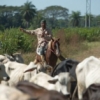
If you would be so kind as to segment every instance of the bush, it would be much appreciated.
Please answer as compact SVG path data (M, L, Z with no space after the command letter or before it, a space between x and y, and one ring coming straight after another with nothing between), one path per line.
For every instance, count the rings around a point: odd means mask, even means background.
M1 50L0 50L2 53L6 53L11 54L15 52L20 50L24 52L31 51L32 51L33 47L32 49L32 42L35 41L31 38L33 37L29 37L31 36L25 34L21 32L20 31L19 29L15 28L10 28L12 29L7 29L3 32L0 32L0 36Z
M65 53L69 50L70 52L70 48L75 50L72 51L76 51L80 48L77 47L79 47L81 42L86 41L90 41L88 42L95 41L100 41L100 29L98 28L67 28L65 29L58 29L52 30L54 38L55 37L56 37L60 38L61 46L62 51L64 51L64 54L68 54L69 53ZM0 52L2 53L6 53L11 54L18 51L27 52L32 52L36 50L37 42L35 37L25 34L22 32L17 28L10 28L12 29L7 29L3 31L0 31ZM72 47L69 46L71 45Z

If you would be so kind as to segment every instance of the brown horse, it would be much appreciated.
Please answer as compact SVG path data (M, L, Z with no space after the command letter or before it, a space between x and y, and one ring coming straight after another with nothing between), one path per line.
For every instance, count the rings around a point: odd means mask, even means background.
M49 41L46 52L45 53L45 59L48 65L52 66L53 67L56 65L58 57L60 56L60 46L59 39L51 39L51 41ZM40 55L37 54L36 57L37 62L42 62Z

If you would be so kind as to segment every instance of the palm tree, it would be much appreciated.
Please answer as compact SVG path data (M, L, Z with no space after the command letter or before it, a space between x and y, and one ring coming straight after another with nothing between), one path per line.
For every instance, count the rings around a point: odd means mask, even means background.
M27 28L29 25L29 23L35 15L36 13L36 9L34 5L33 6L32 2L27 1L21 8L22 12L24 18L27 23Z
M79 26L80 22L81 15L80 17L81 13L78 11L76 12L72 11L71 17L70 15L71 21L73 26Z

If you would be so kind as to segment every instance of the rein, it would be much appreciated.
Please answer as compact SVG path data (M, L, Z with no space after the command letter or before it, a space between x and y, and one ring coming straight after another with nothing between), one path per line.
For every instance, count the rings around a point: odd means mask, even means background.
M57 56L55 52L53 50L49 48L48 50L49 50Z

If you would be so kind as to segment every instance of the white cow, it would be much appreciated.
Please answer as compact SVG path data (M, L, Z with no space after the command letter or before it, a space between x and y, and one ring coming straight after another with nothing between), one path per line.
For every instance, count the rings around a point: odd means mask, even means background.
M10 74L10 79L8 83L10 86L15 86L19 81L22 81L22 80L28 80L29 81L31 77L37 74L37 72L42 71L47 73L48 69L50 69L51 67L49 68L49 67L46 67L46 69L44 67L41 68L41 70L38 67L41 67L37 65L34 65L34 63L33 62L30 62L30 64L28 66L25 65L25 66L20 66L16 68L14 71L12 71L12 73ZM30 69L30 68L32 68ZM31 67L30 67L31 66ZM45 70L44 69L45 69Z
M9 61L4 64L6 73L10 76L13 71L18 68L20 69L25 68L28 66L28 65L16 62L17 61L11 62L13 61ZM8 84L8 82L6 81L2 81L1 84L9 85Z
M49 90L55 90L64 94L65 95L70 94L70 87L71 83L70 85L71 79L71 75L70 77L69 73L65 72L67 73L61 73L58 75L54 77L52 77L44 73L40 72L40 73L34 76L30 79L30 82L32 82L41 86Z
M24 59L22 57L21 53L13 53L12 56L16 62L23 63L24 63Z
M15 53L11 55L6 54L2 55L0 55L0 62L4 64L8 62L9 61L15 61L20 63L24 63L24 61L20 53Z
M0 100L32 100L32 98L28 95L23 93L15 88L2 85L0 85Z
M4 55L0 55L0 63L4 63L3 64L10 60L11 59L9 59L5 56Z
M5 70L5 66L2 64L0 64L0 84L2 80L7 81L10 79L8 75Z
M46 65L46 67L44 67L42 63L39 63L35 64L32 62L30 62L30 63L26 69L25 68L24 72L28 72L34 70L34 68L37 68L37 73L42 72L44 72L50 75L52 74L50 73L54 70L53 69L50 65Z
M12 61L9 61L3 65L6 67L6 71L10 76L11 72L13 72L16 68L20 67L18 68L25 67L25 69L28 65L21 63L19 63L15 61L14 62Z
M37 63L37 65L36 65L32 62L28 63L30 64L28 65L21 63L19 63L15 61L14 62L10 61L8 61L8 62L4 64L4 65L6 69L7 74L10 75L11 73L12 72L19 67L20 69L21 67L24 68L24 72L29 72L35 69L37 69L37 72L42 72L40 71L45 72L48 73L46 72L47 70L49 75L50 74L52 73L49 73L50 72L54 69L50 66L47 66L45 69L41 63Z
M76 69L77 82L78 86L78 96L80 100L83 98L83 94L87 87L88 88L91 84L95 84L99 83L100 85L100 60L97 58L93 56L91 56L87 58L80 63L78 65Z

